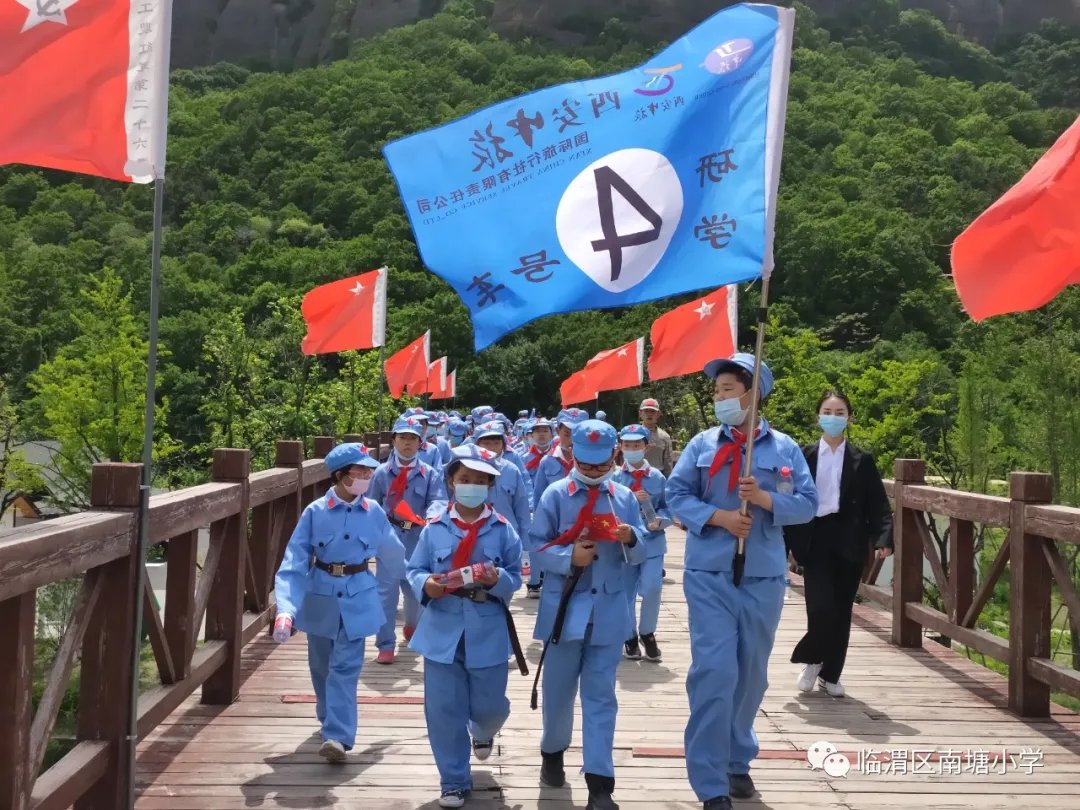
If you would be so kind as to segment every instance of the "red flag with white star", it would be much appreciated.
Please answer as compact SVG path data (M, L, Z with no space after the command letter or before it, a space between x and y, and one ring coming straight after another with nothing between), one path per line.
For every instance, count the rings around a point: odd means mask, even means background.
M309 355L379 347L384 345L386 308L386 267L363 274L340 280L315 288L306 294L300 307L308 330L302 342L302 351Z
M2 0L0 12L0 165L21 163L145 184L164 175L168 92L168 75L172 0Z
M573 404L578 404L596 399L598 395L596 388L590 386L586 370L580 370L572 375L563 382L560 388L560 392L563 408Z
M407 386L426 385L428 371L430 364L430 330L385 361L384 368L389 390L392 396L396 398L400 397Z
M643 383L644 338L639 338L618 348L601 352L588 361L584 370L589 386L600 392L639 386Z
M654 322L650 335L652 349L648 362L649 380L657 380L702 371L707 362L715 358L728 357L734 353L737 342L737 285L729 285L679 307L663 315Z

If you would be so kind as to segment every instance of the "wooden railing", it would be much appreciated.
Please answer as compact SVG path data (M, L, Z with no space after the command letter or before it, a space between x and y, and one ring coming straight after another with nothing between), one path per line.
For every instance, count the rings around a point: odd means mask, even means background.
M114 810L127 806L131 763L128 739L132 690L133 599L142 561L137 559L141 464L95 464L93 469L90 511L19 528L0 537L0 810L50 810L74 806L79 810ZM329 482L321 460L334 444L332 437L314 439L314 458L306 461L301 441L277 442L275 468L251 474L248 449L215 449L211 483L151 497L149 511L151 543L168 542L164 616L147 584L143 589L144 623L158 672L159 686L140 693L137 709L139 736L143 737L200 687L203 704L229 704L237 698L241 681L241 647L269 624L274 612L273 577L303 506L320 495ZM35 711L32 701L37 588L82 575L74 610ZM76 663L79 667L79 706L75 746L40 776L41 765ZM197 556L199 529L209 526L209 545L201 570Z
M892 642L902 647L920 647L924 627L1008 665L1008 706L1023 717L1049 717L1051 689L1080 697L1080 673L1051 660L1052 591L1055 584L1072 627L1080 627L1080 598L1057 543L1080 544L1080 509L1051 505L1052 477L1043 473L1012 472L1009 498L949 490L926 485L924 461L903 459L895 461L895 479L886 484L894 503L894 545L892 590L876 585L882 561L871 564L860 588L862 596L892 610ZM1003 638L975 626L1007 567L1009 571L1009 638ZM1007 532L986 575L975 591L976 539L978 533L996 529ZM943 611L924 603L924 559L929 566ZM946 519L949 525L938 534L947 538L942 556L934 532Z

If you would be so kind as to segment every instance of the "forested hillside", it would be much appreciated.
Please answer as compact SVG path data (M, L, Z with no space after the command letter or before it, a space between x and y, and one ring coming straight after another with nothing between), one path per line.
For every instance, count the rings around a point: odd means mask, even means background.
M430 326L433 356L447 353L458 372L460 402L554 409L560 381L595 353L646 333L653 317L681 301L543 319L474 357L468 315L454 293L420 265L394 184L378 151L386 141L533 88L631 67L662 43L642 43L614 23L590 44L569 49L498 39L473 3L455 0L435 18L353 44L350 58L314 70L256 74L227 64L173 73L161 334L163 346L159 447L163 470L173 483L203 473L209 447L224 444L255 448L257 464L268 464L273 439L373 428L377 405L377 354L306 359L299 352L299 297L314 285L384 264L390 265L389 349L395 349ZM866 2L825 30L805 7L799 12L778 223L777 301L767 355L781 379L768 415L801 438L809 435L817 396L826 385L842 385L856 400L856 437L886 460L898 455L924 455L950 481L981 490L1012 467L1048 469L1059 478L1062 499L1077 501L1080 484L1080 296L1071 291L1040 312L974 326L960 311L947 273L949 244L959 231L1021 175L1073 120L1080 105L1080 32L1052 24L993 53L953 35L925 12L901 12L894 2ZM90 459L136 459L140 443L151 215L151 190L16 167L0 168L0 364L5 379L0 436L59 439L64 473L76 493ZM685 378L648 387L666 403L676 430L684 435L702 426L702 382ZM602 395L601 404L614 419L630 418L641 391ZM742 299L742 342L749 343L753 288Z

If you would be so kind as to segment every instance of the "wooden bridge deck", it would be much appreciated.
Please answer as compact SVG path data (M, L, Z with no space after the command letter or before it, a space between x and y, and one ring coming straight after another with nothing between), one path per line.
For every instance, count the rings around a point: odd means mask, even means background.
M756 724L763 752L753 771L761 797L735 806L830 808L858 810L899 807L1080 809L1080 716L1057 708L1051 721L1024 721L1006 711L1006 680L929 641L921 651L904 651L888 644L888 615L868 606L858 606L845 682L850 697L838 700L818 692L801 696L793 686L799 669L787 659L804 626L803 601L796 587L786 603L770 670L771 686ZM335 808L339 810L401 810L437 807L438 777L426 739L422 700L422 663L406 649L391 668L374 665L372 649L362 675L359 740L346 765L330 767L317 757L317 727L302 635L280 648L262 635L244 650L245 680L239 701L228 707L201 706L193 696L141 743L138 772L140 810L267 808ZM619 715L616 739L617 800L625 810L698 807L687 781L680 749L687 711L684 683L689 661L687 614L681 591L682 533L671 531L665 595L658 635L665 656L662 664L622 661L619 674ZM585 805L579 734L567 755L569 786L561 790L541 789L537 781L540 715L528 709L530 682L513 670L510 677L512 713L491 759L473 768L477 788L466 807L558 810ZM835 778L808 766L805 751L817 741L829 741L851 759L851 773ZM530 635L535 604L522 594L514 602L521 634ZM533 667L540 651L535 641L527 649ZM871 763L860 769L860 752Z

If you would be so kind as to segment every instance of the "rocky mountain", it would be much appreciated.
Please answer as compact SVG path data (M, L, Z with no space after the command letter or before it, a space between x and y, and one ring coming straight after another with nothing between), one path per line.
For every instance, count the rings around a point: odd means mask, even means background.
M345 56L352 41L434 15L445 0L221 0L184 0L174 6L173 66L193 67L225 60L254 67L283 69L309 66ZM719 0L492 0L492 27L506 36L534 35L569 44L600 31L608 18L618 17L658 38L672 38L729 2ZM945 21L952 30L986 44L1002 33L1031 30L1047 17L1080 25L1080 0L900 0L904 8L926 8ZM852 0L805 0L824 19L850 8Z

